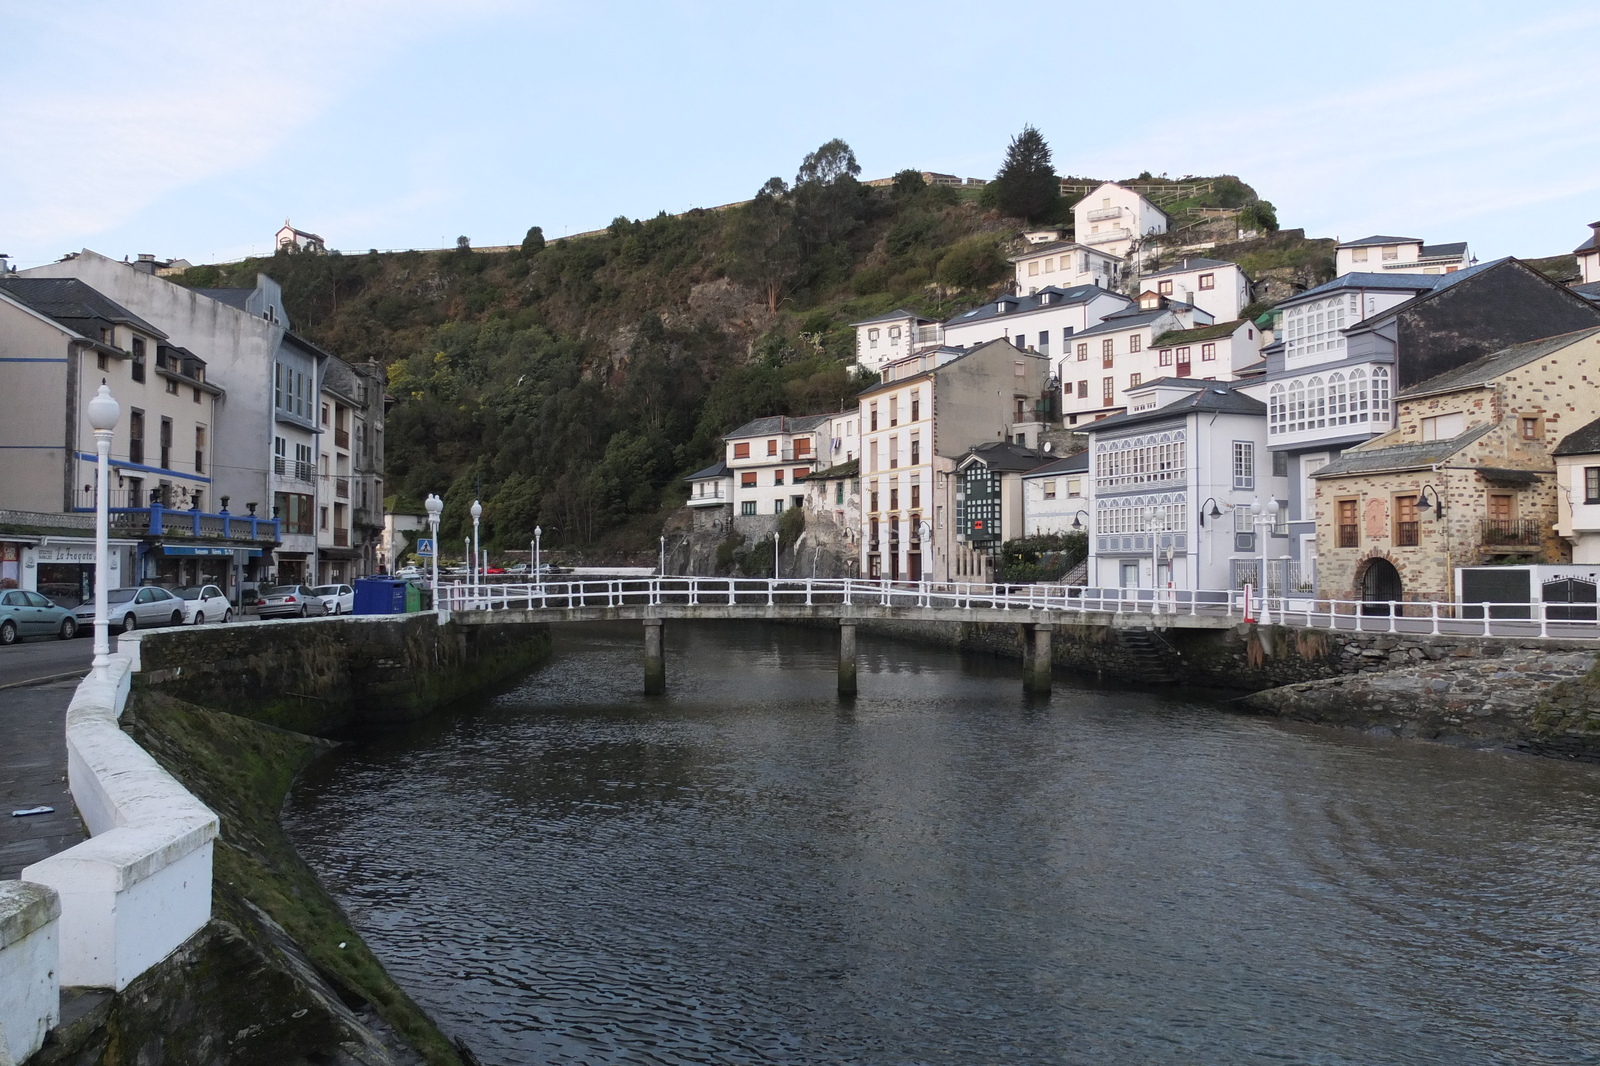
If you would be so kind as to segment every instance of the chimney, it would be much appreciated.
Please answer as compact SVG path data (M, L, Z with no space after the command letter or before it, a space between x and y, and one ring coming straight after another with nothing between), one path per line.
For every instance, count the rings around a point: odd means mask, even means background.
M134 269L144 273L153 275L156 270L156 262L154 254L138 254L136 263L132 264Z

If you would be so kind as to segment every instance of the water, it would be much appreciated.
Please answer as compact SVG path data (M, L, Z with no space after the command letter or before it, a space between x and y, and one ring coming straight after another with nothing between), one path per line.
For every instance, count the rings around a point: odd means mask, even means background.
M1600 775L1594 768L1300 728L1237 715L1204 698L1063 684L1044 702L1023 697L1016 665L862 636L860 697L848 707L835 698L832 633L745 625L678 625L668 629L669 698L644 699L638 627L558 629L556 663L485 706L343 751L316 767L293 797L284 822L400 983L489 1063L968 1064L1598 1063L1600 1055Z

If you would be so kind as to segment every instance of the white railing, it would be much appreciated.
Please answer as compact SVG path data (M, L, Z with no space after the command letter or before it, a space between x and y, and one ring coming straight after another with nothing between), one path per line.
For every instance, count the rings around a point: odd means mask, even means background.
M1132 235L1131 231L1125 227L1116 226L1078 237L1079 244L1091 245L1100 244L1123 239L1130 239Z
M1120 218L1124 209L1120 207L1107 207L1092 210L1087 213L1087 221L1092 222L1096 222L1111 219Z
M530 582L520 579L440 582L439 604L449 611L508 610L545 611L669 606L878 607L996 612L1029 611L1081 615L1148 616L1162 624L1185 625L1185 619L1224 619L1349 632L1600 640L1596 604L1383 602L1344 600L1272 590L1263 603L1256 589L1207 590L1114 588L1039 584L1018 585L854 579L650 577Z

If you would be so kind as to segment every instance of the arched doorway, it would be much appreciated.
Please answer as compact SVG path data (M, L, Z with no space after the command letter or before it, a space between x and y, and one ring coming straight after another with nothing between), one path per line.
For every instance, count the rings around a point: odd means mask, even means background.
M1389 603L1403 600L1403 594L1401 578L1395 566L1386 559L1376 558L1369 562L1362 579L1363 614L1388 614L1390 610Z

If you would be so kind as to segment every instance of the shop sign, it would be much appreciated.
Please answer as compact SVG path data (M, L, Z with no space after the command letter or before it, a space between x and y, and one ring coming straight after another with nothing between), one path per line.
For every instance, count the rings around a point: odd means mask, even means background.
M87 564L92 565L96 562L94 543L39 546L34 549L34 561L39 564Z
M20 545L13 542L4 542L0 544L0 562L15 562L19 560L20 552Z

